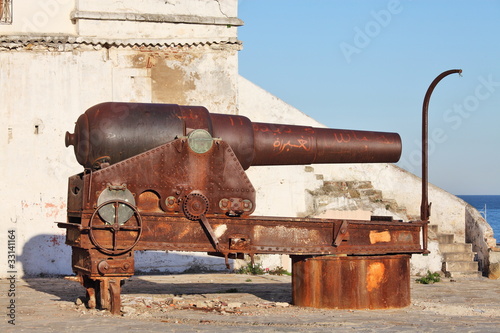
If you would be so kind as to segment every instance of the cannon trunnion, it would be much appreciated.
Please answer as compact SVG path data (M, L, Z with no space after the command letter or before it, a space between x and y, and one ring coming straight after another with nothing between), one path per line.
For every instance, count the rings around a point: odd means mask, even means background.
M244 170L253 165L396 162L401 154L401 141L397 133L389 133L328 129L276 124L254 123L242 116L210 114L204 107L152 104L104 103L92 107L78 119L74 134L66 134L66 145L73 145L78 162L84 166L85 171L68 179L68 220L58 225L67 229L66 243L73 247L72 262L75 278L86 288L90 307L108 308L115 314L120 313L120 281L134 275L134 250L173 250L206 252L230 258L241 258L243 254L290 254L293 259L293 298L296 305L341 308L371 307L376 308L409 306L409 255L427 250L419 244L426 221L404 222L383 218L364 221L306 218L252 217L256 204L256 192ZM331 275L338 284L341 278L347 281L357 274L367 281L369 273L380 279L372 285L350 282L350 292L336 295L338 301L318 301L317 297L309 298L318 283L313 276L318 272ZM372 301L359 302L358 297L379 292ZM387 297L395 282L398 296ZM329 279L321 284L337 288Z

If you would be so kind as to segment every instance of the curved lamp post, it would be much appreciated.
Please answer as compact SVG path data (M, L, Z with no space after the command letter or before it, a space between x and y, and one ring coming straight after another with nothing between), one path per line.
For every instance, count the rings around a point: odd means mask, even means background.
M433 91L437 84L445 77L449 75L457 73L461 75L462 71L461 69L452 69L444 72L437 76L434 80L430 85L425 95L423 104L422 113L422 191L421 214L421 221L428 221L430 214L430 205L428 201L428 107L430 98Z

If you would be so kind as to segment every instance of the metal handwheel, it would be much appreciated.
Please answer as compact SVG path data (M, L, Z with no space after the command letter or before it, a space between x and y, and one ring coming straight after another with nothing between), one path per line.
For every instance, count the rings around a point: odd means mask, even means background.
M122 200L115 199L115 200L106 201L98 206L90 218L89 227L89 235L92 242L98 250L106 254L115 255L121 254L130 251L138 242L142 233L142 219L137 209L129 202ZM114 219L113 223L106 223L102 225L95 225L95 218L101 208L108 205L113 205L114 209ZM119 247L117 236L119 231L133 231L137 232L132 245L122 248ZM126 222L121 222L119 216L119 211L120 205L125 205L132 210L138 225L125 225L130 221L131 217ZM108 230L112 232L112 247L103 246L95 237L95 230Z

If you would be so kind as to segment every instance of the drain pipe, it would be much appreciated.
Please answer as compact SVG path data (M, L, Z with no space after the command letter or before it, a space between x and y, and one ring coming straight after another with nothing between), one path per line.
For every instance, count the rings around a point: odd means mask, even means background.
M430 253L427 249L428 228L431 206L428 201L428 107L430 98L433 91L437 84L446 76L457 73L461 76L462 70L460 69L452 69L444 72L437 76L430 85L425 95L422 110L422 188L421 211L420 220L426 222L423 227L423 244L424 254Z

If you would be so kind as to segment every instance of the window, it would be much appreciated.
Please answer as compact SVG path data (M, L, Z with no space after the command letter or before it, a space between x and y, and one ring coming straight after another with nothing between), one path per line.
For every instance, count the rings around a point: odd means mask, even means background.
M0 0L0 24L11 24L12 22L12 0Z

